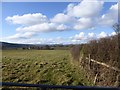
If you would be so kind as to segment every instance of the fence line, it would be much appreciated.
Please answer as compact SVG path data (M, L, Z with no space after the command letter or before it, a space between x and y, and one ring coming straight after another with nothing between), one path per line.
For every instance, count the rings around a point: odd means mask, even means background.
M105 87L91 86L67 86L53 85L48 85L34 84L27 84L19 83L5 82L0 82L0 85L3 86L7 86L11 87L9 86L23 87L35 87L43 89L41 90L51 89L55 89L53 90L60 89L64 89L62 90L68 89L70 89L75 90L73 89L78 90L90 89L94 90L98 89L101 90L106 89L115 90L119 90L120 88L116 87Z
M119 71L120 73L120 69L119 69L115 67L113 67L102 62L100 62L90 58L91 57L87 58L87 56L86 59L88 59L88 60L93 62L104 66L112 69L116 71Z

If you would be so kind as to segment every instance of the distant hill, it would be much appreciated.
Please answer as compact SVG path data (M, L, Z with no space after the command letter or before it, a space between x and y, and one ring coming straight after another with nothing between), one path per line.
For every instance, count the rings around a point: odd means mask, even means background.
M56 44L52 45L40 44L22 44L12 43L4 42L0 42L0 49L4 50L9 49L31 49L44 50L51 50L55 49L64 50L62 49L66 50L64 49L70 49L68 48L72 46L73 45L68 45Z
M32 45L22 44L10 43L4 42L0 42L0 48L5 49L10 49L23 48L31 46Z

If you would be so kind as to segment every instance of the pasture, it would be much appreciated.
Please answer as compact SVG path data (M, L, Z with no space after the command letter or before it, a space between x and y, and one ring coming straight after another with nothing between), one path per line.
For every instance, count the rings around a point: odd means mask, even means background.
M91 85L90 81L87 80L85 76L83 71L77 66L73 65L71 62L71 58L69 50L3 50L2 53L2 78L3 82L11 82L22 83L37 84L41 84L58 85L84 85L86 86Z

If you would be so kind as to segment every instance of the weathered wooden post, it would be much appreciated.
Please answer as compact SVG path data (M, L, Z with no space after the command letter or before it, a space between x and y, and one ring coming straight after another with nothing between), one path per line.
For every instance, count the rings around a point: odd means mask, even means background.
M91 69L91 60L90 53L88 57L89 59L89 69Z
M116 79L115 86L118 87L120 86L120 75L119 73L116 77Z
M96 85L96 84L98 73L95 75L94 81L94 85Z

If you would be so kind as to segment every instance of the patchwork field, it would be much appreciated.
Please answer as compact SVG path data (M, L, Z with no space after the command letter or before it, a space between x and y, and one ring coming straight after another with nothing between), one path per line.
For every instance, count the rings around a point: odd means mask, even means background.
M69 50L3 50L2 53L2 78L3 82L11 82L24 83L37 84L41 84L58 85L83 85L87 86L92 84L86 79L86 77L83 71L77 66L76 66L71 63L71 58Z

